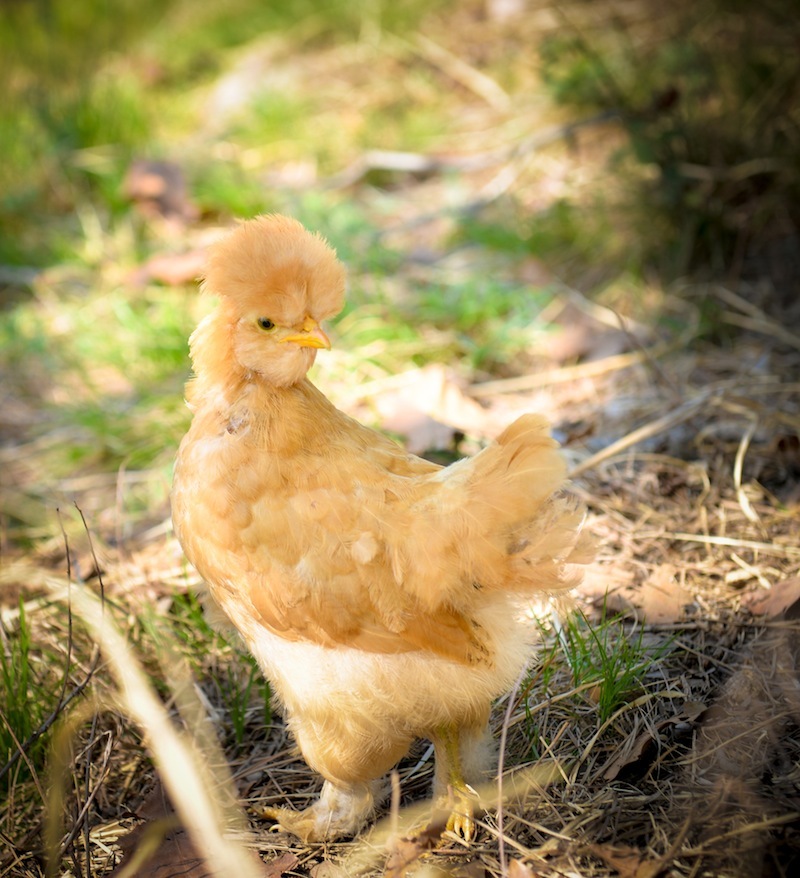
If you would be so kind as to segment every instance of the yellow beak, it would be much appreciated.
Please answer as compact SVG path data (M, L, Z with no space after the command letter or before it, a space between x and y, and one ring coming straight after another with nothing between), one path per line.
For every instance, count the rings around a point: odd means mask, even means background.
M330 339L315 320L308 315L304 321L301 332L286 337L280 340L283 343L291 342L303 347L308 347L331 350L331 344Z

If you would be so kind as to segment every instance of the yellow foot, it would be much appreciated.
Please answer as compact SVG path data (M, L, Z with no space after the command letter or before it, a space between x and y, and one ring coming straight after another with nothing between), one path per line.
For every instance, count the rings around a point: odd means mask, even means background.
M313 807L298 812L292 809L283 807L265 807L255 812L260 818L276 821L273 829L286 831L296 836L305 843L325 840L325 832L321 832L318 823L318 815L314 812Z
M449 812L445 829L466 841L472 841L475 837L477 830L476 824L474 820L478 796L475 790L465 783L464 788L450 789L446 802L446 807Z
M370 788L365 785L356 785L346 788L336 787L326 780L319 799L306 809L299 811L290 808L268 806L255 811L261 818L275 821L279 828L296 836L304 842L320 842L355 835L371 815L373 808L373 796Z

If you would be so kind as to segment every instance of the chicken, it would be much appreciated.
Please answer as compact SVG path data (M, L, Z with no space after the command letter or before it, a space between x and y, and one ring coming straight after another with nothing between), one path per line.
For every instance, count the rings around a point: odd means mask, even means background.
M319 800L300 813L287 807L266 808L264 814L307 841L353 835L371 818L384 786L381 781L418 737L431 740L436 752L435 795L448 803L448 827L466 839L475 835L473 787L487 765L487 726L492 700L510 687L530 656L530 627L519 607L524 598L569 587L586 555L580 508L560 491L566 470L543 417L525 414L480 453L444 468L405 452L397 443L341 413L306 377L318 351L331 346L321 323L342 310L346 275L331 246L291 218L270 214L245 222L212 249L202 287L220 301L189 339L195 375L186 389L194 420L178 451L172 496L174 529L188 559L202 575L214 604L238 630L269 681L307 764L325 778Z

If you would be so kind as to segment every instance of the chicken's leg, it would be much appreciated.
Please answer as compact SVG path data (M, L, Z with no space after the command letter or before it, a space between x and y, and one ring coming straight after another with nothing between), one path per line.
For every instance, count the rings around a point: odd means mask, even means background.
M454 724L439 727L431 738L435 749L436 766L435 791L438 800L444 799L444 806L449 812L446 828L468 841L474 838L476 831L474 818L478 796L476 791L465 781L462 764L462 747L465 730Z
M360 731L355 724L356 717L343 711L341 716L331 717L326 715L321 723L314 717L298 712L290 717L290 725L306 762L326 778L318 800L301 812L286 808L266 807L261 812L263 817L275 820L283 829L296 835L305 841L320 841L355 835L371 817L376 806L384 797L388 789L381 779L408 750L411 741L403 734L391 735L387 729L377 736L372 729ZM341 722L341 726L334 725L337 720Z

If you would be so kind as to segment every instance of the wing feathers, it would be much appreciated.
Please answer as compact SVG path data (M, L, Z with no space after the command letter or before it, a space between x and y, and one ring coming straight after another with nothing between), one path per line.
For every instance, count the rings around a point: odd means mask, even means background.
M204 552L207 563L196 565L214 590L214 580L243 583L259 623L287 639L306 639L327 645L346 644L363 650L390 653L422 648L464 663L482 660L485 650L474 620L481 608L507 594L525 595L567 587L573 580L572 570L587 554L580 537L581 514L559 492L566 469L543 417L524 415L479 454L443 469L411 456L325 405L325 418L338 418L313 446L306 435L303 461L281 459L278 451L253 448L263 434L258 429L227 432L211 441L217 462L219 442L225 445L226 464L215 463L215 478L229 480L222 504L194 509L200 523L193 529L230 551ZM318 392L309 384L306 407ZM198 443L198 467L205 460ZM194 452L188 447L183 454L188 461Z
M498 590L523 595L566 588L573 584L582 515L569 501L557 495L566 469L544 418L525 415L475 457L429 474L398 478L387 488L387 474L371 488L364 472L348 494L337 486L298 493L287 504L295 517L288 529L297 535L305 529L302 580L312 579L315 586L292 615L295 631L303 627L296 618L298 610L305 620L304 636L324 642L357 644L363 650L393 652L420 647L465 662L480 660L481 646L470 620L477 605ZM295 588L284 578L283 589L289 594Z

